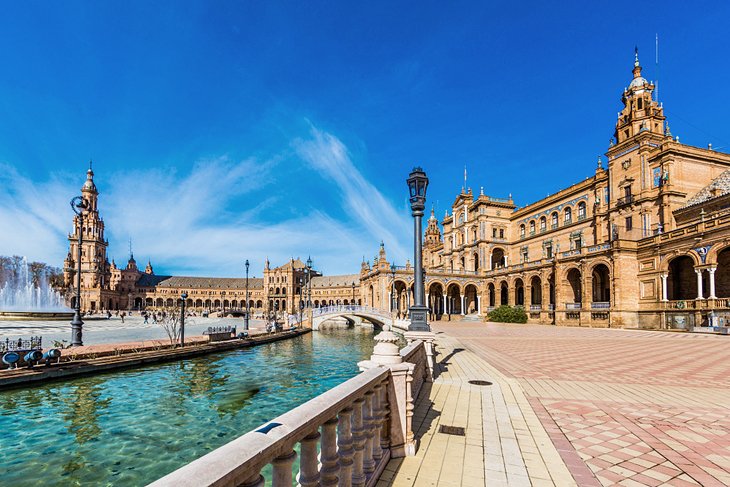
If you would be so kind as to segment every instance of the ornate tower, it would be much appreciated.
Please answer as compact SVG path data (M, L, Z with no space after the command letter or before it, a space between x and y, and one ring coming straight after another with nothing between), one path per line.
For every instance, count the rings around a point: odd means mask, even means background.
M665 117L663 113L663 107L656 101L651 98L656 86L641 76L642 67L639 65L638 48L635 52L635 58L633 72L633 78L630 84L624 91L621 98L624 108L619 113L614 135L616 143L620 144L635 136L645 132L663 137Z
M437 245L441 242L441 233L438 225L438 221L434 214L434 210L432 207L431 213L425 233L425 240L424 247L427 248L433 247Z
M88 209L80 216L75 216L73 233L68 236L70 244L69 254L64 262L64 281L67 286L72 285L76 270L76 264L74 258L77 254L78 236L80 231L82 235L81 264L82 273L81 278L81 290L98 289L108 289L110 277L109 263L107 257L107 250L108 242L104 236L104 223L98 212L98 192L93 179L94 174L90 164L87 174L87 178L81 189L82 195L88 202Z

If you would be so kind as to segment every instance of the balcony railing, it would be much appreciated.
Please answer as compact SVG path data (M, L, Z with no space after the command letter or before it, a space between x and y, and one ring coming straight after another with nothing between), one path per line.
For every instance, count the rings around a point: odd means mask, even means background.
M530 307L530 311L541 311L542 307L540 304L531 304Z
M582 309L582 303L578 302L576 303L566 303L566 305L565 305L567 310L578 310Z
M619 207L627 205L633 203L634 199L633 195L627 195L617 200L617 206Z
M591 305L591 309L609 309L610 307L610 302L592 302Z

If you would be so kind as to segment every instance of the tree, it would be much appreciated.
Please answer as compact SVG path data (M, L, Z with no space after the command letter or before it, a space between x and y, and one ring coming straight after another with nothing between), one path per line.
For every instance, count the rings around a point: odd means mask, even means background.
M158 317L157 322L165 331L170 341L171 345L176 346L180 342L181 328L181 315L180 308L175 307L164 308L162 312L157 312ZM186 324L191 325L195 323L190 317L186 317Z

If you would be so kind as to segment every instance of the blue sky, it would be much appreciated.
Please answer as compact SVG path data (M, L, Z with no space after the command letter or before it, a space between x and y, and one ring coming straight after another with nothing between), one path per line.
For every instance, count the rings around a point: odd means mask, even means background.
M67 201L80 189L88 159L93 159L110 246L109 256L124 262L131 237L138 262L150 258L159 273L240 276L242 260L250 259L257 276L267 254L273 263L311 254L318 267L328 273L356 272L363 256L372 260L382 239L394 260L402 264L411 252L411 227L404 180L413 165L422 165L431 179L429 198L441 218L463 184L464 166L468 169L468 186L499 198L512 193L517 205L527 204L594 173L596 157L607 149L623 89L630 82L634 45L638 45L646 79L657 79L672 132L686 143L730 150L730 68L727 64L729 2L711 2L611 3L609 8L586 9L586 2L495 2L29 2L5 3L0 26L0 254L20 254L59 265L66 253L71 214ZM660 67L654 66L654 39L660 36Z

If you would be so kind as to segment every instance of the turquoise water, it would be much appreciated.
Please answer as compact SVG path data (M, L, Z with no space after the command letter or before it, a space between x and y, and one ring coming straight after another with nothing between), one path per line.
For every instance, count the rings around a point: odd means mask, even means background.
M0 392L0 485L144 485L199 457L357 374L356 363L372 354L373 332L357 328L314 333L297 338L240 351L55 383L28 389Z

